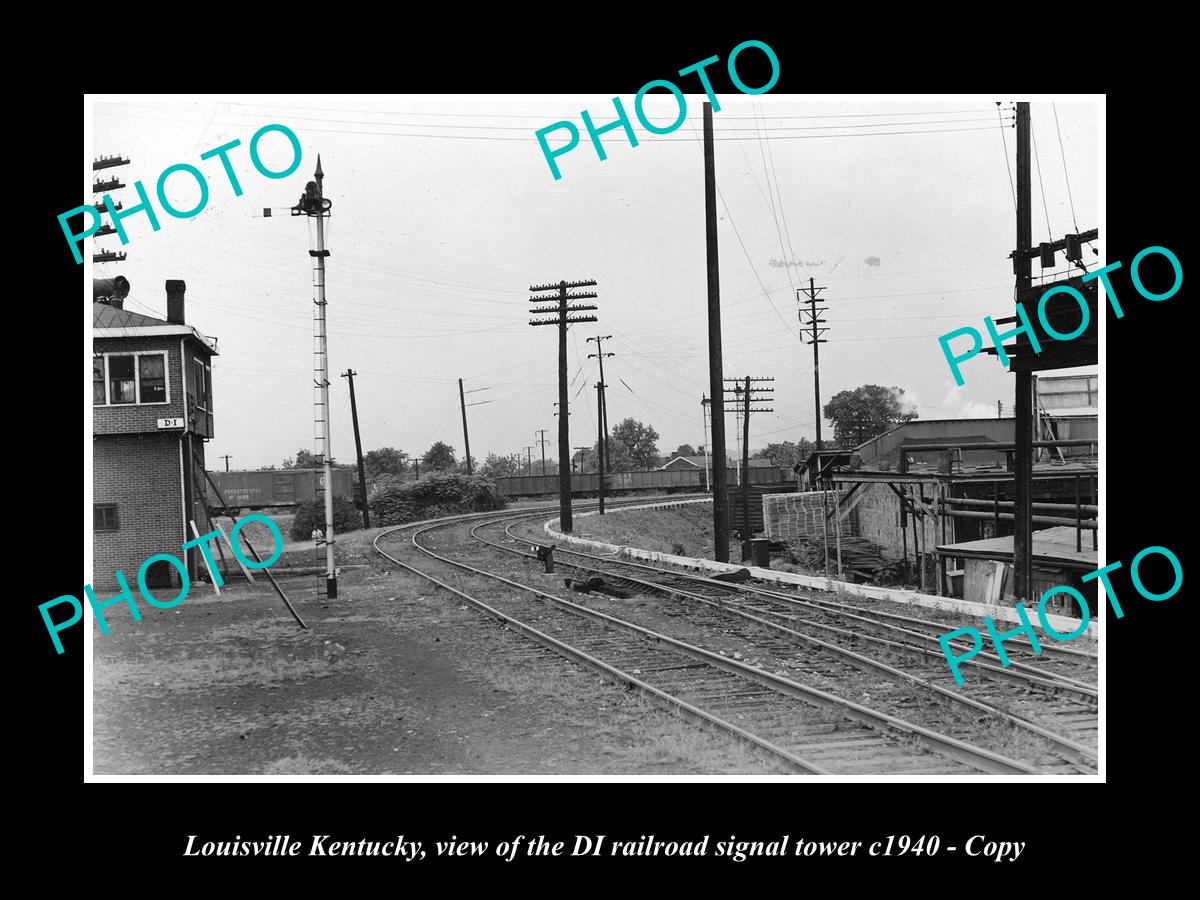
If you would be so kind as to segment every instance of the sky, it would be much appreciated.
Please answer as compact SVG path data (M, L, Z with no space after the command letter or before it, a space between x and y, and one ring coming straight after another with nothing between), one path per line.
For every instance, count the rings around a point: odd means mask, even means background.
M580 121L584 109L598 125L614 118L612 97L286 96L197 100L98 97L93 108L92 156L121 154L132 163L117 170L129 187L113 195L130 207L138 202L131 183L140 178L152 198L160 172L178 162L197 166L208 176L209 203L192 219L169 218L153 198L162 228L155 233L141 214L125 219L129 244L111 236L84 243L128 253L126 262L95 265L95 276L125 275L133 286L125 308L165 319L167 278L186 281L186 321L219 343L213 368L215 433L207 458L229 454L232 469L258 468L313 448L313 219L288 216L321 157L326 198L333 202L326 238L332 453L337 462L353 462L354 443L345 370L353 368L364 451L387 445L417 455L441 439L463 454L458 378L466 385L472 455L523 453L548 428L547 457L557 456L557 329L530 326L530 285L594 278L598 322L571 326L568 339L572 447L594 444L597 372L591 336L606 335L609 426L631 416L657 429L660 453L705 442L700 397L709 393L701 96L687 95L687 118L671 135L653 136L634 119L637 147L618 129L602 136L608 159L599 160ZM812 350L799 337L796 289L813 279L828 310L820 360L821 401L866 383L904 388L923 419L995 416L998 400L1010 415L1014 380L992 356L964 364L965 387L956 387L936 337L953 329L1012 314L1014 232L1012 103L983 98L851 101L771 94L722 96L714 117L725 376L774 376L773 412L751 414L750 447L815 435ZM1098 225L1100 140L1096 102L1032 102L1034 244ZM246 148L257 129L277 122L293 130L303 146L300 167L286 179L270 180L254 170ZM583 134L579 147L557 158L563 177L555 181L534 136L537 129L572 119ZM279 171L293 158L286 138L276 132L259 144L264 165ZM218 161L200 155L235 138L243 143L229 154L244 193L236 197ZM200 192L187 175L173 175L166 195L181 210L195 205ZM679 112L671 95L647 96L649 120L668 124ZM727 446L735 448L735 416L727 415Z

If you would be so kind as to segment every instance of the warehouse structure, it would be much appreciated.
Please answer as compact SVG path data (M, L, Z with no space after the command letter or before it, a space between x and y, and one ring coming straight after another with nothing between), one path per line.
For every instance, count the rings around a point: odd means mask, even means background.
M848 451L815 452L802 466L801 493L763 497L764 520L768 536L776 542L828 535L833 548L838 533L868 540L884 558L903 561L920 590L972 600L1013 601L1011 570L1012 555L1015 421L1011 418L981 419L915 420L901 424ZM1094 375L1039 379L1039 388L1049 387L1050 403L1039 408L1039 458L1033 466L1034 528L1046 531L1038 537L1044 547L1034 574L1035 588L1073 582L1063 576L1094 562L1096 552L1098 424ZM969 559L1000 563L1000 568L969 563ZM846 570L845 577L856 578L864 574ZM1094 596L1094 584L1088 584L1085 596Z

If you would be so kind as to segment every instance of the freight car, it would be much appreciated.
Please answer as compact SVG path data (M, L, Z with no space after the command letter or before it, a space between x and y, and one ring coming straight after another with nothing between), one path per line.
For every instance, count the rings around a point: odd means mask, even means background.
M229 507L256 509L281 506L294 506L316 497L325 477L323 469L295 469L250 470L210 473ZM334 496L353 497L352 469L335 467L332 471ZM220 508L220 502L211 485L208 485L208 502L213 509Z
M699 492L707 489L704 471L693 469L661 470L612 473L605 475L605 494L619 494L632 491L651 490L666 492ZM498 490L502 495L511 497L553 495L558 493L558 474L542 476L519 476L494 479ZM775 467L763 467L750 469L750 483L756 485L781 483L795 480L792 470ZM572 474L572 495L595 494L599 491L599 473ZM737 485L737 470L730 468L727 473L729 486Z

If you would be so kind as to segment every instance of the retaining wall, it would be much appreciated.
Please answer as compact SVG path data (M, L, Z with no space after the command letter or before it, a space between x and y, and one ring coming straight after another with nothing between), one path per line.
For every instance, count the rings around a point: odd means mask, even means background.
M609 555L623 554L634 559L679 566L702 572L721 573L747 569L753 578L832 592L836 591L873 599L904 603L979 617L988 616L996 621L1021 622L1014 606L999 606L919 593L911 590L842 582L833 579L677 555L606 543L563 534L558 529L559 519L555 517L544 523L544 532L558 541ZM605 513L611 515L630 509L648 509L695 503L711 502L711 497L681 501L670 501L615 508ZM1048 624L1060 633L1073 633L1078 627L1081 620L1047 613ZM1098 624L1094 619L1084 633L1089 638L1098 639ZM575 518L597 515L598 511L586 511L575 514ZM1032 621L1036 621L1034 610L1028 607Z

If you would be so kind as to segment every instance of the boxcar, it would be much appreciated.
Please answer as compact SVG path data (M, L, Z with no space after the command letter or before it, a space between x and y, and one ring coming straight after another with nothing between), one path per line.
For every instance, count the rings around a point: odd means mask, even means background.
M281 469L277 470L248 470L210 473L230 507L256 509L279 506L294 506L314 498L324 478L324 469ZM334 496L353 497L352 469L336 468L332 470ZM210 507L219 508L220 502L210 484L208 490Z

